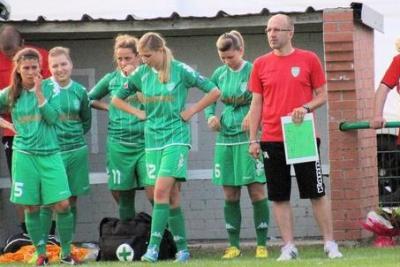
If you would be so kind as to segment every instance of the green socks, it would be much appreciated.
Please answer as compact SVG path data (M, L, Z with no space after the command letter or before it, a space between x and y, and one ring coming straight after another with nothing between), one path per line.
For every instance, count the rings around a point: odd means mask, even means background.
M234 246L239 248L240 244L240 236L241 218L240 201L225 201L224 213L225 215L226 229L227 229L230 246ZM269 222L269 211L267 198L260 200L253 203L253 209L254 221L256 232L257 246L265 246L266 244Z
M67 211L63 212L58 212L56 215L57 220L56 221L56 226L60 240L61 247L62 253L62 257L64 257L70 255L71 251L71 247L73 227L73 216L69 208Z
M127 221L134 218L135 214L135 190L131 190L127 191L119 191L119 216L121 221Z
M39 211L33 212L29 212L25 211L25 222L30 236L33 243L36 248L38 255L46 254L46 246L51 225L52 225L52 209L48 207L41 207ZM69 208L67 211L63 212L56 213L56 224L61 245L62 253L62 257L70 255L71 249L71 245L74 228L74 216ZM76 207L71 208L74 209L76 213Z
M257 246L265 246L266 244L268 230L269 224L269 209L267 200L266 198L252 203L253 205L253 212L255 228L256 230L256 234Z
M42 206L40 209L40 224L42 231L42 237L45 244L47 244L48 237L52 223L52 216L53 212L51 208L46 206Z
M73 218L72 233L75 234L77 221L77 207L75 205L71 205L70 207Z
M147 247L156 247L158 250L160 245L166 225L169 217L170 211L170 205L166 203L155 203L154 206L152 214L151 233L149 246Z
M35 246L37 253L37 255L41 255L46 254L46 244L43 239L43 233L41 225L41 219L40 212L39 210L34 212L29 212L25 210L25 221L28 232L34 246ZM51 220L50 218L50 222L51 224Z
M238 248L240 247L240 234L241 220L241 216L240 201L225 201L224 211L225 219L225 224L228 235L230 246L234 246Z
M178 251L185 250L187 250L187 242L186 237L185 224L184 220L183 213L180 207L176 207L178 208L172 209L171 208L170 212L168 220L169 229L170 229L173 235L174 240L176 244L177 248Z

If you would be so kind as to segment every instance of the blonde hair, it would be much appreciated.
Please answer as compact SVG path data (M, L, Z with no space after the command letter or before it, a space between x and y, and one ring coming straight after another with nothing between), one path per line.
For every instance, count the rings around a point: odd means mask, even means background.
M138 39L135 37L131 35L125 34L120 34L115 38L114 47L114 59L116 62L116 51L121 48L124 48L131 49L132 53L133 53L136 55L138 55L138 48L137 50Z
M395 44L395 45L397 52L399 52L400 54L400 38L397 38Z
M237 50L244 49L244 40L242 36L239 31L233 30L232 31L224 33L220 35L216 43L217 48L220 52L224 52L233 49L233 50Z
M171 51L166 45L166 41L162 38L160 34L153 32L148 32L141 37L138 44L138 49L141 50L147 49L151 51L163 51L163 59L161 67L158 73L158 77L160 82L164 83L168 82L170 78L170 74L171 62L173 60L173 56Z
M11 108L15 103L19 97L23 89L21 73L17 73L22 61L27 60L36 60L38 63L40 68L41 64L41 56L39 52L35 49L31 48L25 48L16 53L16 54L13 59L13 69L11 75L11 82L9 94L9 104Z
M67 56L66 57L72 64L72 60L70 54L70 49L65 47L58 46L56 47L55 47L50 50L49 51L48 56L50 60L51 57L55 57L61 55Z

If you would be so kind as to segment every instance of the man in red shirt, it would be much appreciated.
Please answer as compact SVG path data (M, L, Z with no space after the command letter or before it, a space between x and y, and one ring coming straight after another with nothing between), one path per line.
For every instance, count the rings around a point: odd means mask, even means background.
M37 49L41 55L42 59L41 69L42 68L41 74L45 78L50 77L51 75L48 68L48 52L44 49L32 46L24 46L24 41L19 31L14 27L10 25L4 25L0 30L0 90L4 89L10 85L10 78L13 67L13 57L18 51L24 47L31 47ZM2 141L4 148L10 175L11 175L12 147L13 143L14 132L8 129L4 129L2 137ZM17 211L23 232L26 233L26 229L24 221L24 209L17 205ZM4 114L3 117L6 121L11 122L11 118L10 114ZM1 123L8 123L6 122L0 122Z
M400 55L396 55L393 59L382 80L375 94L374 114L370 124L371 127L376 129L384 127L384 123L383 112L384 106L387 96L391 89L397 86L398 90L400 90L399 84L400 76ZM399 51L400 53L400 46Z
M268 41L272 51L256 59L254 63L251 75L249 88L253 93L250 118L250 144L249 151L256 159L262 149L263 154L265 171L267 178L268 197L273 203L273 209L275 218L284 242L278 262L297 258L298 252L294 244L293 231L293 217L290 202L291 184L290 165L286 164L281 125L281 117L291 115L294 123L302 123L305 114L313 111L324 104L327 98L325 76L320 62L317 56L310 51L294 48L291 41L294 33L294 26L292 20L286 15L278 14L269 19L266 30ZM320 161L294 164L295 171L301 198L310 199L313 207L314 215L322 233L325 243L324 249L330 258L337 258L342 257L337 245L333 238L333 232L331 215L330 202L325 195L325 186L323 182ZM261 144L257 140L257 133L261 121L262 131Z

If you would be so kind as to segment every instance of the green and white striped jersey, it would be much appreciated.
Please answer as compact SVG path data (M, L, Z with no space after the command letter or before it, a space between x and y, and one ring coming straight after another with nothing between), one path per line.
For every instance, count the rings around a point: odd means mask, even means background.
M82 147L86 145L84 134L88 132L91 126L91 109L90 109L88 97L86 89L80 84L72 80L66 87L62 87L51 78L50 78L42 82L42 86L46 90L56 90L60 92L58 97L60 110L59 119L56 124L56 131L59 144L61 151L67 151Z
M216 69L211 77L211 81L214 82L221 91L220 101L224 104L220 119L221 128L217 136L216 143L218 145L231 145L245 143L249 141L249 133L242 130L242 123L244 118L248 113L251 101L252 95L248 90L248 82L252 68L252 64L250 62L244 61L240 69L236 70L233 70L226 65L221 66ZM206 120L215 114L217 102L205 109Z
M111 102L109 108L108 139L113 142L129 145L140 145L144 146L144 122L140 120L136 117L115 107ZM106 74L89 93L89 100L99 100L108 95L114 96L121 88L127 88L127 77L120 71L114 71L114 72ZM139 109L144 109L143 105L139 102L136 92L133 92L126 96L126 101L132 106Z
M189 123L182 120L180 114L185 108L187 98L189 89L193 87L197 87L206 93L216 87L213 83L185 64L176 60L171 61L170 78L169 83L160 83L157 70L146 65L142 65L131 74L128 79L128 87L120 90L117 94L118 97L124 99L133 92L140 90L144 96L144 103L146 115L145 132L145 144L146 150L157 150L173 145L186 145L190 146L191 137Z
M14 138L13 145L13 150L36 155L50 155L59 152L59 148L55 126L59 117L59 91L53 90L49 87L42 87L42 91L46 101L40 108L38 105L38 101L33 89L29 90L24 89L14 105L10 111L14 127L17 132ZM10 88L8 88L0 92L0 110L9 106L9 100L8 95Z

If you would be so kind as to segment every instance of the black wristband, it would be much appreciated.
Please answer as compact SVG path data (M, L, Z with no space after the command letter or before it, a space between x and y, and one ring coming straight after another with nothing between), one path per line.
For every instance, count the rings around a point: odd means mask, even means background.
M306 109L307 113L311 113L311 108L309 106L305 105L301 106L305 109Z

